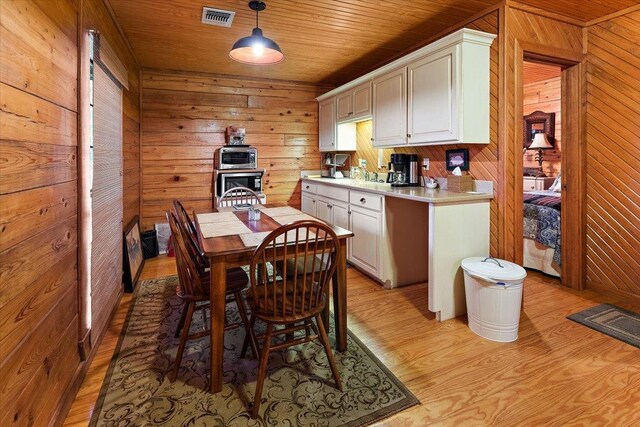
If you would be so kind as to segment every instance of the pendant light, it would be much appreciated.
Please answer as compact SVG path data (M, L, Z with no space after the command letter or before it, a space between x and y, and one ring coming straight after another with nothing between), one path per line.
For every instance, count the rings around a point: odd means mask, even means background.
M256 65L267 65L280 63L284 60L284 56L278 44L272 40L263 36L262 30L258 27L258 16L259 12L265 10L266 4L261 1L250 1L248 7L256 12L256 26L253 30L251 36L245 37L238 40L233 46L229 56L234 60L242 63Z

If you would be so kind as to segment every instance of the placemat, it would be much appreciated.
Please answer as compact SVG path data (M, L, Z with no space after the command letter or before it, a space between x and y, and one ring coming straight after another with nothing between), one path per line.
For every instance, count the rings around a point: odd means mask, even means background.
M226 236L233 235L241 235L247 233L251 233L251 230L246 225L236 218L236 221L208 223L200 223L200 229L204 238L209 238Z

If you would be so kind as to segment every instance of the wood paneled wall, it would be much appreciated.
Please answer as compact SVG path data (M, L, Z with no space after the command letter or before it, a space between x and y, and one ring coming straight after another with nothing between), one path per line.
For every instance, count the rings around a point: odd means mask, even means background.
M498 140L497 136L498 126L498 56L500 39L496 38L491 46L490 57L491 61L490 68L490 142L486 145L454 145L411 147L394 149L382 149L385 166L389 161L391 153L396 152L418 154L420 158L426 157L430 159L430 175L443 177L447 175L445 164L445 150L459 148L468 148L470 156L470 173L475 179L493 181L494 189L498 189ZM371 147L371 120L357 124L357 152L352 157L352 164L357 166L359 157L367 160L367 167L369 171L382 171L377 169L378 150ZM494 190L494 198L491 203L491 225L490 248L492 255L496 255L498 250L498 218L500 202L498 193ZM494 34L498 34L498 12L496 11L485 16L466 26L468 28L483 31Z
M77 5L75 1L60 0L42 1L0 1L0 177L0 393L0 426L47 425L71 388L80 360L78 352L77 264Z
M102 0L83 0L83 25L85 29L97 29L108 41L114 50L118 58L127 69L129 90L123 88L123 185L124 189L123 212L123 227L127 225L133 217L140 214L140 198L141 194L140 179L140 69L138 64L121 35L108 10Z
M523 85L523 115L527 115L537 111L541 111L547 113L555 113L555 136L554 149L544 150L543 155L542 170L548 176L556 176L561 170L562 129L561 106L561 80L559 76L554 78ZM523 160L523 167L537 168L538 164L535 160L535 151L528 150L524 153ZM526 75L523 75L523 80L526 80Z
M81 361L79 352L78 269L78 25L80 18L90 27L104 34L128 68L130 91L125 93L125 163L128 167L125 176L130 194L138 193L139 155L139 115L138 68L102 1L54 0L8 0L0 2L0 199L0 395L0 426L48 425L63 417L81 380L86 364ZM138 201L124 208L131 217L138 211ZM100 337L97 331L92 338L95 347Z
M173 199L180 199L188 210L210 208L212 201L212 180L214 151L225 143L224 133L227 126L246 127L246 143L258 148L259 167L268 170L263 183L268 202L283 202L297 207L300 203L299 179L301 170L319 170L320 158L318 146L317 103L314 98L328 89L309 85L265 80L249 80L200 74L180 74L158 71L144 71L142 79L142 153L143 191L142 229L151 229L155 223L166 222L165 214Z
M640 297L640 127L640 88L638 84L640 78L640 10L593 26L588 27L587 91L587 287L596 289L619 292Z

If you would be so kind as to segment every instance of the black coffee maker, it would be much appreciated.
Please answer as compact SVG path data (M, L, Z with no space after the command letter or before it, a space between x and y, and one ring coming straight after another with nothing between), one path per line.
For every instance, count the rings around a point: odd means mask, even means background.
M393 153L388 167L389 173L387 177L387 181L393 187L416 186L420 186L420 182L418 174L418 156L414 154Z
M391 183L391 187L403 187L409 185L408 177L407 160L408 155L400 153L392 153L391 156L391 161L389 164L389 172L387 182Z

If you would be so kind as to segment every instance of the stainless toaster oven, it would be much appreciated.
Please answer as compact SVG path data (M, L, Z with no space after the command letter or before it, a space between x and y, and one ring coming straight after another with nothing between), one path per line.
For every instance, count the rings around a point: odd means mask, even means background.
M236 169L253 169L257 168L258 157L256 148L247 146L225 146L216 150L214 157L215 168L219 170Z

